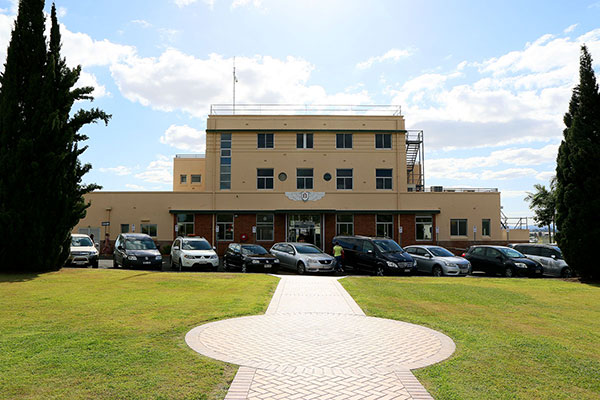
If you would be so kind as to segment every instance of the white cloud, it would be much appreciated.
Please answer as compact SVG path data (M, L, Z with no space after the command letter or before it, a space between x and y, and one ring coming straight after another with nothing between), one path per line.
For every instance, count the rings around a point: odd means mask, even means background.
M206 59L200 59L175 49L168 49L157 58L130 57L111 65L112 75L123 96L131 101L160 110L167 111L181 110L197 117L203 117L208 113L210 104L220 103L231 104L231 81L232 59L213 53ZM266 56L236 57L236 70L239 81L236 87L236 99L238 103L341 104L364 104L372 101L366 90L330 94L321 86L307 84L314 66L301 58L289 57L283 60Z
M524 199L527 195L527 191L521 190L500 190L501 194L501 197L504 199L514 198L519 199Z
M90 86L94 88L94 90L91 95L96 99L107 96L110 96L110 92L108 92L105 86L98 83L97 79L95 75L84 71L82 71L80 77L75 86L75 87L79 87Z
M361 62L356 65L356 68L361 69L367 69L371 67L375 63L381 63L385 61L391 61L396 62L404 58L407 58L414 54L414 50L410 48L408 49L400 49L394 48L389 50L384 54L380 56L375 56L371 57L365 61ZM237 0L235 1L241 1Z
M60 19L61 18L67 15L67 8L63 7L58 7L57 11L57 15Z
M157 155L157 159L149 163L144 171L136 174L134 176L139 179L149 183L172 184L172 159L166 156L162 155Z
M134 184L125 184L125 187L134 191L145 191L147 190L146 187Z
M180 8L196 3L199 0L174 0L174 3ZM203 0L204 3L208 5L211 10L215 7L214 6L215 0Z
M116 175L121 176L129 175L132 173L132 169L130 167L122 166L116 166L118 167L99 168L99 171L105 173L112 173Z
M136 53L135 47L117 44L111 42L106 39L102 40L94 40L89 35L82 33L75 33L68 30L65 26L61 24L61 31L63 43L63 54L66 58L70 66L82 65L82 67L103 66L111 65L125 59L133 57Z
M167 144L178 149L199 153L204 153L206 146L206 136L205 132L200 131L186 125L181 126L171 125L160 139L160 143Z
M571 25L565 29L564 30L563 32L565 33L569 33L573 31L574 31L578 24L573 24Z
M145 20L136 19L131 21L132 23L138 25L143 28L148 28L152 27L152 24Z
M534 176L538 173L535 169L529 168L510 168L496 171L488 170L482 171L480 175L480 179L487 180L500 180L517 179Z
M539 173L535 176L537 180L550 182L552 178L554 178L556 174L556 171L554 170L550 171L544 171Z

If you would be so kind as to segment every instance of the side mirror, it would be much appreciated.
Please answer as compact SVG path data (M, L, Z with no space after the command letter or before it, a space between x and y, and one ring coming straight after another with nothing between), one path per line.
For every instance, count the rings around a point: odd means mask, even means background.
M426 256L424 257L428 258L432 258L432 255L428 253L424 255Z
M215 252L217 250L216 246L212 246L212 248Z
M368 255L369 254L372 254L373 252L373 250L367 250Z
M175 250L179 250L179 246L175 246L171 249Z
M119 250L123 251L123 247L124 246L120 245L118 246L118 250Z
M555 254L552 254L551 257L552 259L556 259L557 258Z
M95 243L94 246L97 250L98 249L100 248L100 244L99 243Z

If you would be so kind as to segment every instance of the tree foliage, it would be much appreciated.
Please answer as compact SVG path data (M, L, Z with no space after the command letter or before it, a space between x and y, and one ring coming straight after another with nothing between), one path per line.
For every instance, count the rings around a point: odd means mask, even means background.
M529 192L525 200L530 203L530 207L534 212L534 219L539 227L548 227L550 241L552 241L551 227L555 225L555 204L556 206L554 188L552 184L549 191L544 185L538 184L534 185L535 192L533 193Z
M580 81L573 91L568 110L564 117L564 138L560 145L557 159L556 180L556 204L557 216L556 220L558 229L557 239L568 263L585 279L600 279L600 264L592 251L600 237L600 225L599 221L600 209L600 169L598 165L600 158L600 95L592 64L592 59L585 45L581 48L579 75Z
M79 157L87 148L78 144L88 138L79 132L85 125L100 120L107 123L110 116L98 109L80 110L71 115L73 104L79 100L91 100L92 87L74 88L80 76L80 67L70 69L61 55L61 39L55 6L52 5L50 39L46 44L44 6L44 0L21 0L17 17L8 48L4 71L0 78L0 241L0 269L20 272L56 270L63 266L69 255L71 230L85 214L87 206L82 195L100 187L94 184L82 184L82 177L91 169L91 165L81 163Z

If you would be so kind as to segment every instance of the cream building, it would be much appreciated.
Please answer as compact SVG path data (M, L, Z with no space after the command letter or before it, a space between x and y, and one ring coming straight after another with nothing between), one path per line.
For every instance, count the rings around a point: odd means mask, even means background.
M397 109L391 111L368 107L353 115L331 115L326 111L301 115L276 107L264 109L257 116L255 108L246 109L238 107L236 111L215 107L207 121L205 155L178 155L173 161L173 192L93 192L86 197L92 204L76 231L109 232L113 241L120 232L146 232L162 243L170 243L178 234L192 234L205 237L223 253L228 243L242 241L259 243L266 248L279 241L294 241L301 237L330 252L333 237L338 234L354 234L391 237L403 245L418 243L436 243L450 247L465 247L473 242L502 243L508 238L501 227L500 194L496 189L454 189L424 186L422 132L406 131L404 118ZM528 240L528 233L511 231L511 241Z

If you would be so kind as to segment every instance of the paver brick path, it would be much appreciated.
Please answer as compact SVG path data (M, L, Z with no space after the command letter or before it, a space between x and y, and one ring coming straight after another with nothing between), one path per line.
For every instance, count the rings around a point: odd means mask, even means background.
M455 346L450 338L436 331L417 325L386 319L367 317L334 277L283 276L265 315L236 318L206 324L192 329L186 336L186 341L190 347L204 355L241 366L225 399L433 399L409 371L444 360L454 352Z

